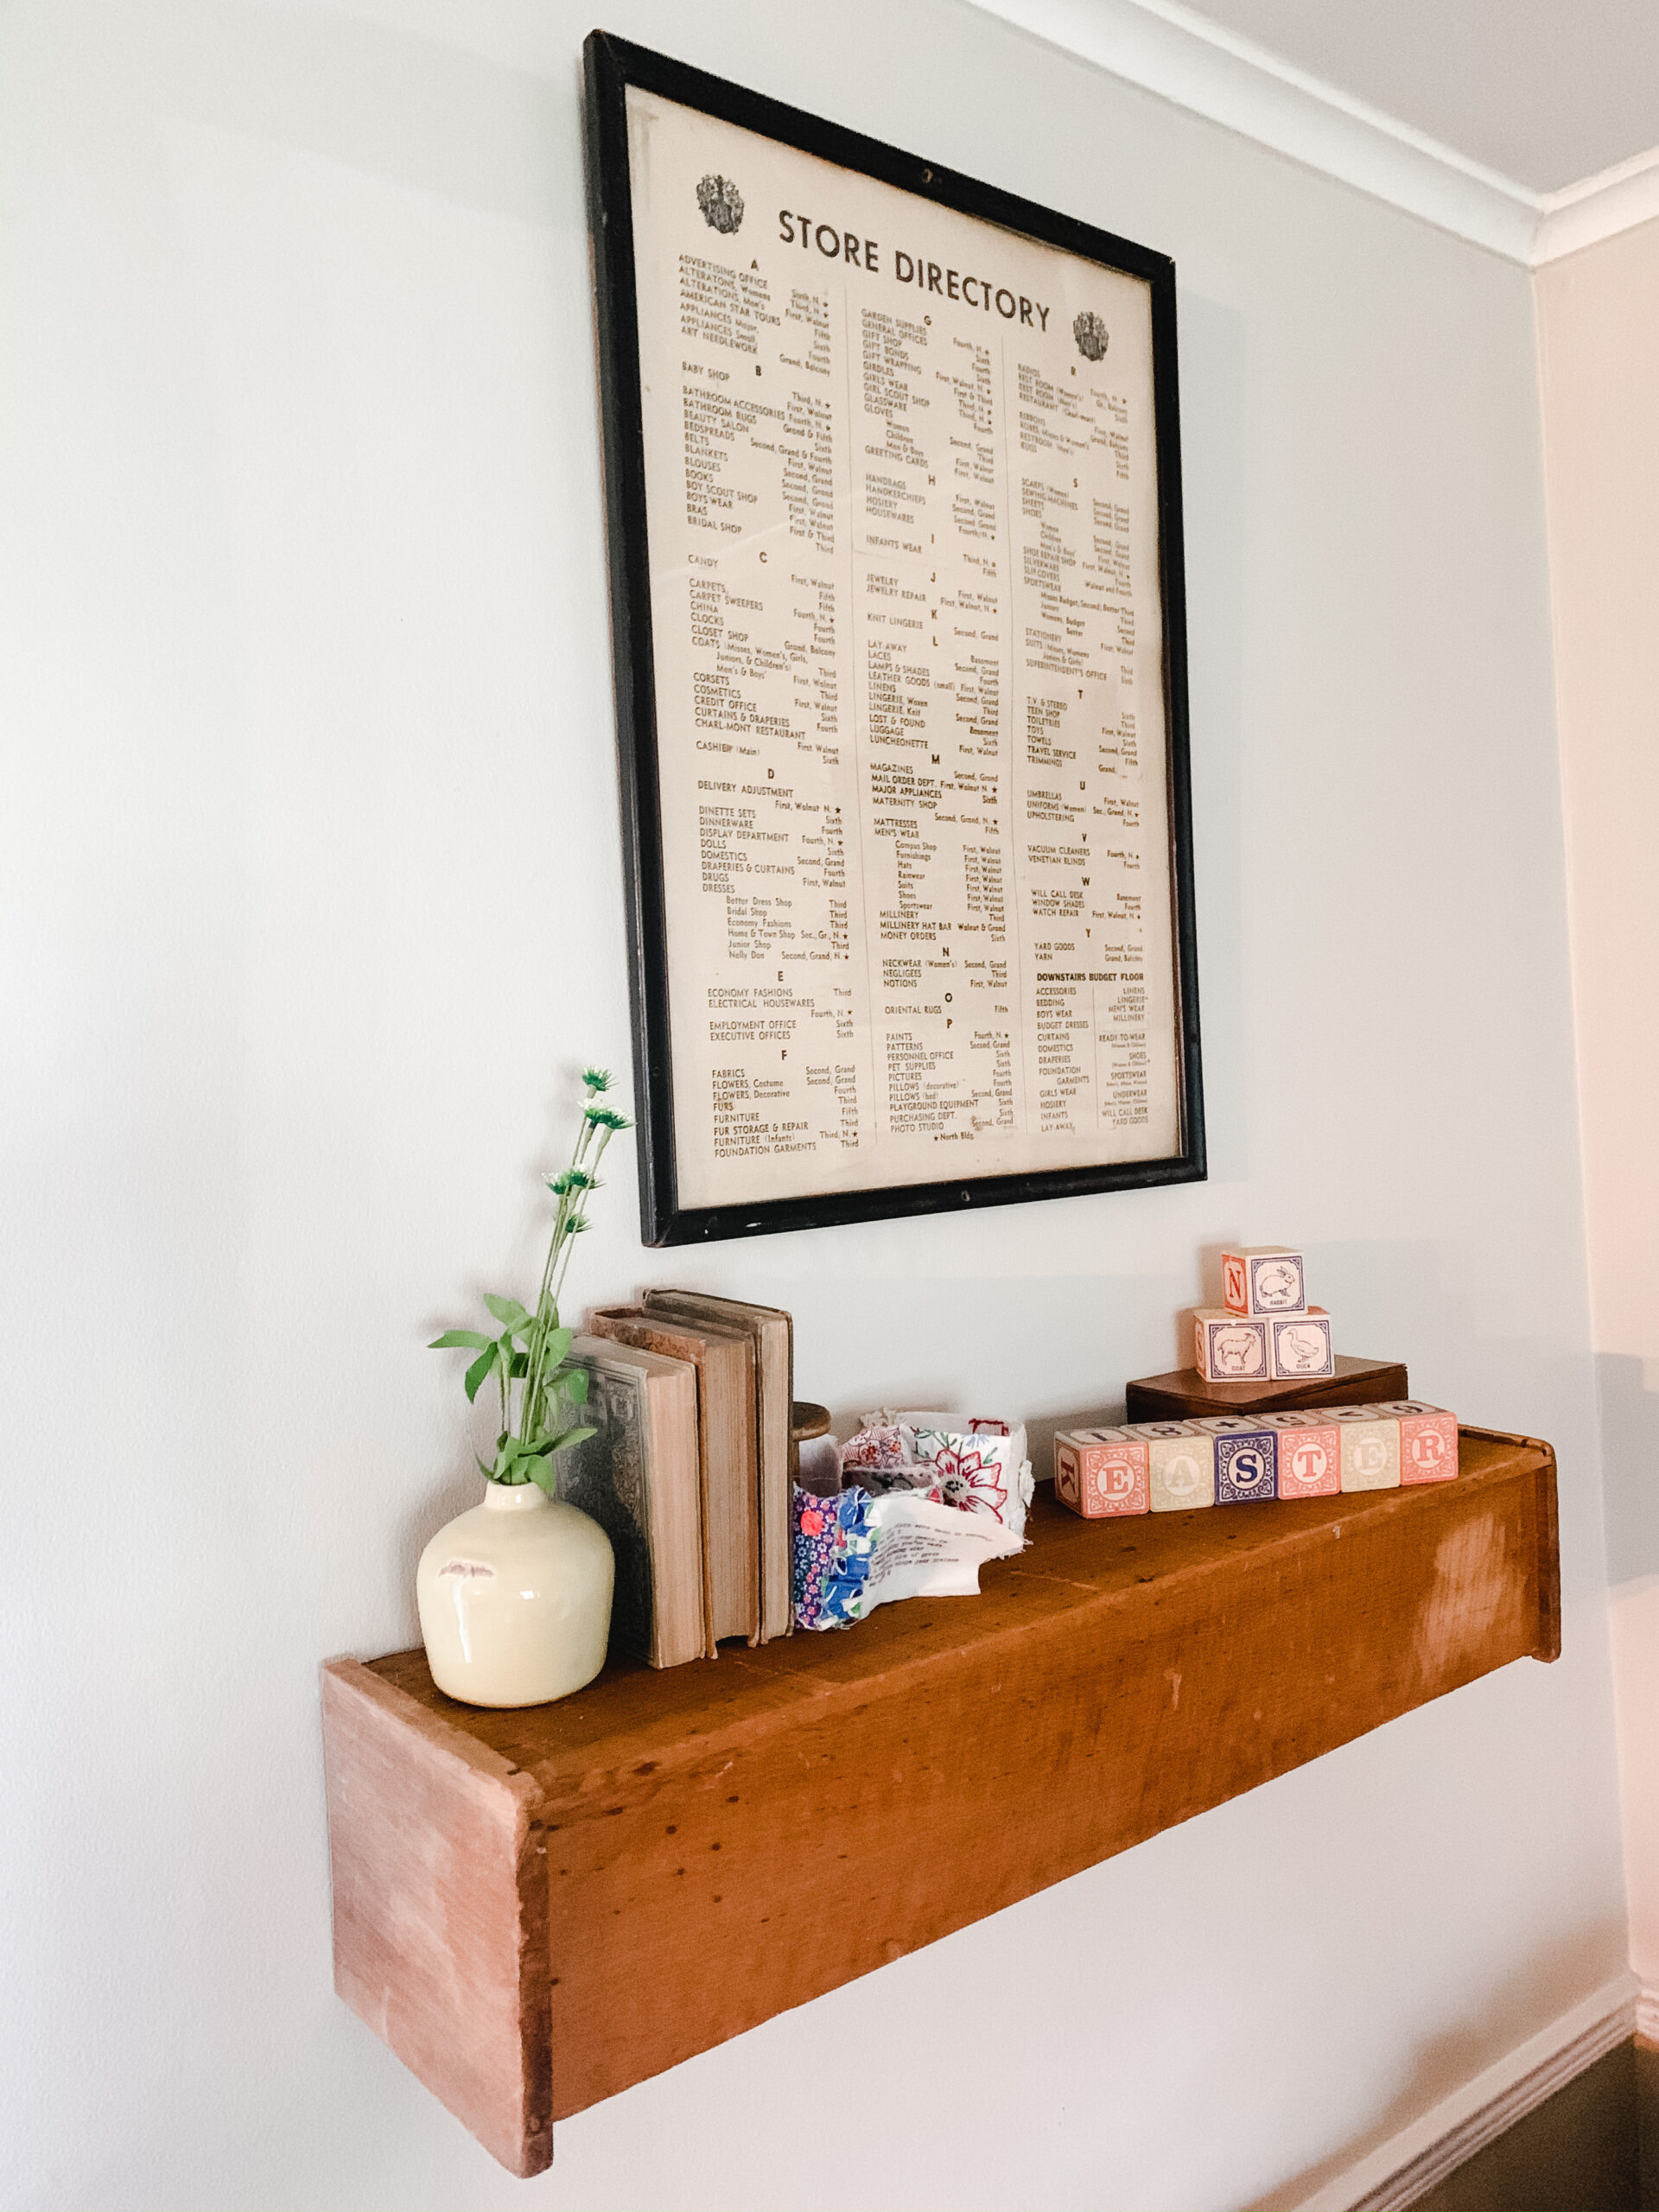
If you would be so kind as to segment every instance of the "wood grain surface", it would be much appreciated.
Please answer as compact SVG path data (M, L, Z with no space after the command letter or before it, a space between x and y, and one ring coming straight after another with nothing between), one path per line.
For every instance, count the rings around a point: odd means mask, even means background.
M332 1661L322 1669L323 1743L333 1881L335 1984L338 1993L505 2167L522 2177L545 2170L552 2153L545 1834L535 1820L541 1792L533 1779L355 1661Z
M423 1726L442 1721L533 1788L547 1847L554 2111L563 2117L1263 1783L1512 1659L1559 1653L1554 1452L1540 1441L1464 1430L1459 1481L1399 1491L1089 1523L1039 1495L1024 1554L983 1568L980 1599L915 1600L881 1609L848 1634L798 1637L659 1674L622 1662L562 1703L511 1713L464 1708L437 1692L418 1650L375 1662L370 1671L400 1705L416 1758Z

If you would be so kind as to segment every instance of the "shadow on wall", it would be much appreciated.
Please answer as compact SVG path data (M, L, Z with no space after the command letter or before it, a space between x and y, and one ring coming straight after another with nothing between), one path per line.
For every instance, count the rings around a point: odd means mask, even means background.
M1608 1580L1612 1588L1659 1573L1659 1394L1645 1388L1643 1361L1634 1357L1602 1354L1596 1362L1603 1447Z
M1289 2212L1465 2086L1506 2051L1516 2048L1577 2003L1605 1977L1607 1959L1623 1953L1624 1923L1616 1920L1592 1922L1523 1966L1489 1992L1478 2012L1421 2045L1406 2077L1381 2109L1373 2126L1333 2156L1299 2172L1249 2208L1249 2212ZM1493 2021L1514 2024L1494 2049Z

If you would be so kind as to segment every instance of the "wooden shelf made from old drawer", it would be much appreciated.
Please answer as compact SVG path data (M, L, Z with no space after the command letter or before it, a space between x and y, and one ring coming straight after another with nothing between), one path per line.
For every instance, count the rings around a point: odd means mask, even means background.
M881 1608L848 1633L804 1635L661 1673L614 1660L589 1688L555 1705L501 1713L461 1706L434 1688L421 1651L325 1667L323 1704L339 1993L505 2166L528 2175L550 2163L553 2122L1249 1789L1515 1659L1560 1652L1554 1453L1539 1440L1464 1429L1459 1478L1446 1484L1102 1522L1077 1520L1039 1489L1024 1554L983 1568L979 1599L917 1599Z

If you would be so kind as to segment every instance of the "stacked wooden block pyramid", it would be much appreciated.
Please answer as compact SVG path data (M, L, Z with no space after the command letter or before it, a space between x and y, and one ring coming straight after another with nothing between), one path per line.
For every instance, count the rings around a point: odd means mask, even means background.
M1224 1306L1200 1309L1194 1314L1196 1368L1206 1381L1233 1382L1312 1381L1332 1377L1336 1370L1329 1311L1308 1302L1304 1258L1300 1251L1281 1245L1228 1249L1222 1253Z

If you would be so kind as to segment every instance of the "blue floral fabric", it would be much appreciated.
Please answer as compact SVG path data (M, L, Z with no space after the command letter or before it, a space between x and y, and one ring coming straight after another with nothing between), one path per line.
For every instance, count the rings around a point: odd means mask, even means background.
M854 1485L827 1499L796 1486L793 1493L792 1598L797 1627L817 1631L849 1625L862 1616L864 1588L876 1539L868 1525L872 1499L868 1491Z

